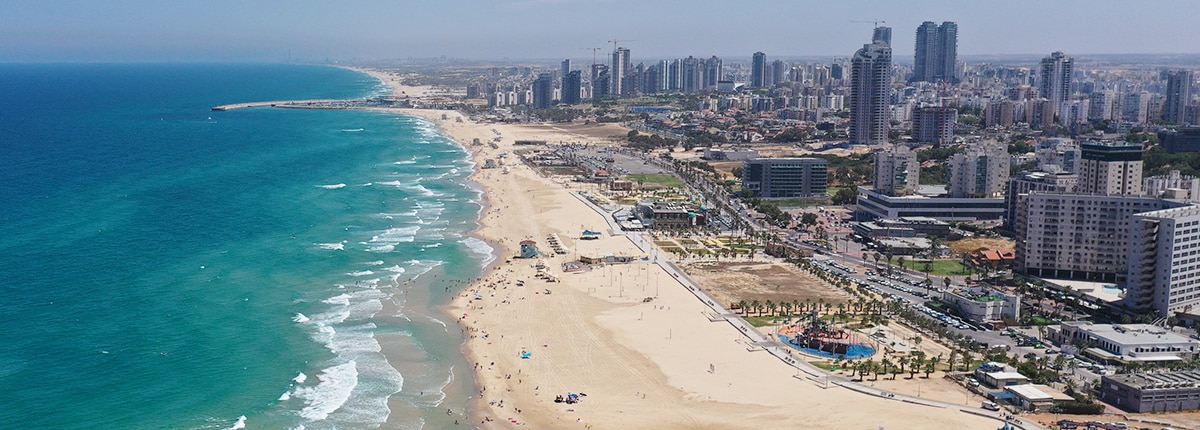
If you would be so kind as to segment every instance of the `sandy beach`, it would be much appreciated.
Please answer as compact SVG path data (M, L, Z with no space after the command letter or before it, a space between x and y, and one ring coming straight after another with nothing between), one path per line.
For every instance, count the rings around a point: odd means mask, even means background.
M446 312L457 321L467 338L464 350L473 365L480 391L472 398L469 424L488 429L535 428L625 429L630 428L753 428L765 426L819 429L995 429L999 421L941 406L925 406L881 396L879 391L859 392L810 377L749 341L734 325L722 319L712 320L711 308L661 266L646 260L628 264L593 265L589 270L564 273L562 264L582 256L645 255L628 235L610 230L604 217L571 192L572 183L558 183L542 176L512 156L514 140L604 144L604 136L620 132L534 125L478 124L454 111L404 109L398 111L430 120L469 150L478 167L487 159L503 160L505 169L478 169L472 177L488 201L477 235L497 247L498 261L450 304ZM535 259L514 259L522 240L533 240L546 255ZM932 380L929 388L940 400L960 404L978 401L936 388ZM604 232L598 240L576 240L584 229ZM562 243L563 255L552 253L547 239L553 235ZM538 265L559 279L550 283L538 277ZM579 403L555 403L556 397L578 394ZM469 144L476 138L487 143L499 134L497 146ZM393 85L397 83L390 75L370 72ZM396 93L414 91L411 87L396 87ZM881 381L876 383L899 386L901 381Z

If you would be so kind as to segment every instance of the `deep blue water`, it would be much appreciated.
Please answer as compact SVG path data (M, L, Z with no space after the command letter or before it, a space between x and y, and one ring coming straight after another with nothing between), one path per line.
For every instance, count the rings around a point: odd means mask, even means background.
M284 65L0 65L0 387L0 428L232 428L360 428L377 426L387 418L397 427L438 426L446 408L461 409L471 372L451 370L464 364L456 352L461 339L440 323L435 307L446 300L445 288L475 275L488 249L468 235L478 216L477 194L464 183L470 168L463 150L422 120L381 112L258 108L211 113L210 106L249 101L368 96L382 91L379 82L363 74L332 67ZM403 352L388 363L380 353L381 347Z

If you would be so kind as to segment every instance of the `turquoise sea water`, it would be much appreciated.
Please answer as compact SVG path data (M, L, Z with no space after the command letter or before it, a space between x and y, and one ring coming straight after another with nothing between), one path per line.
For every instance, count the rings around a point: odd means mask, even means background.
M479 214L478 193L465 183L471 167L463 150L422 120L381 112L258 108L210 113L210 106L248 101L366 96L381 91L380 83L366 75L331 67L280 65L0 65L0 406L0 428L372 428L388 421L388 428L440 428L460 414L471 388L469 367L459 355L460 331L436 310L462 281L478 274L491 249L469 235ZM379 351L396 351L390 364Z

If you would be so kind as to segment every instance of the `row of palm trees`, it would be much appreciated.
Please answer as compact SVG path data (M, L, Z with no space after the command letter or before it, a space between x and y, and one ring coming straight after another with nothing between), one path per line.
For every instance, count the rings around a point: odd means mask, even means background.
M893 381L899 374L910 373L909 379L915 378L916 373L924 373L926 378L936 371L942 360L941 355L933 357L927 357L925 352L917 350L906 356L884 356L877 363L873 357L862 360L855 360L845 367L851 371L850 375L851 379L857 374L862 379L873 373L873 380L878 380L879 374L891 374Z

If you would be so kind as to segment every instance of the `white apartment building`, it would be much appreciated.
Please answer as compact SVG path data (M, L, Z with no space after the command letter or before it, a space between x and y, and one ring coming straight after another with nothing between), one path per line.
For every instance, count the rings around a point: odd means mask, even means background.
M1161 316L1166 316L1173 312L1184 312L1192 310L1195 305L1200 304L1200 206L1190 205L1134 214L1132 218L1129 262L1128 267L1126 300L1133 306L1140 309L1153 309Z
M905 147L896 146L884 150L875 154L873 189L882 194L892 196L915 194L919 186L919 176L920 166L916 154Z
M992 198L1003 197L1004 189L1009 177L1009 156L1005 147L993 144L984 144L976 146L969 147L963 152L955 155L950 159L951 175L949 189L951 198Z
M1136 226L1133 215L1187 205L1182 202L1147 197L1114 195L1056 194L1035 191L1018 197L1015 226L1016 236L1016 253L1015 270L1039 277L1096 281L1118 282L1127 271L1130 259L1130 240L1141 236L1133 235ZM1142 261L1139 254L1133 261Z

